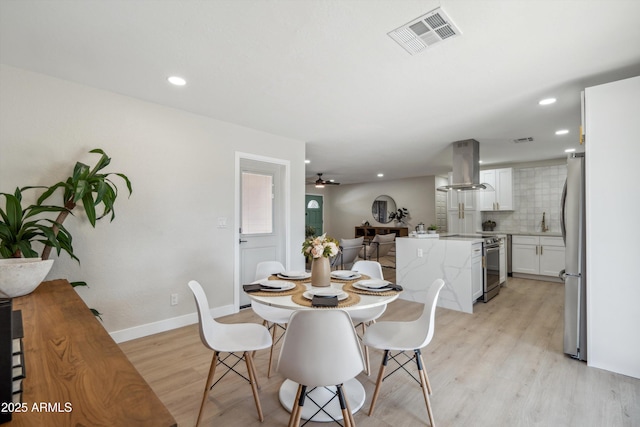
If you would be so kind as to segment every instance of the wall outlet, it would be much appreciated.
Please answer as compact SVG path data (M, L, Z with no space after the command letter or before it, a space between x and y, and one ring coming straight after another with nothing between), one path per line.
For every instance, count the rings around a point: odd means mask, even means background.
M178 304L178 294L176 293L172 294L171 295L170 299L170 303L173 307L174 306Z
M417 251L417 257L423 257L423 250L422 248L418 248Z

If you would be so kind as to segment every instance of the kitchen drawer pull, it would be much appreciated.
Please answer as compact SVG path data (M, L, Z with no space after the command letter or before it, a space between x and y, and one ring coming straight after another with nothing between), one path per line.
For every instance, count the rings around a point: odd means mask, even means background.
M540 255L543 255L543 247L541 244L540 249Z
M538 247L536 244L536 255L538 255Z

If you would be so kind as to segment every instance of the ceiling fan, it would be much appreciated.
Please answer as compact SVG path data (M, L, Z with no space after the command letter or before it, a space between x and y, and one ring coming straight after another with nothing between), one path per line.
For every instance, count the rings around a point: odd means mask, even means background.
M329 180L331 181L329 181L322 179L322 177L323 173L317 173L318 177L318 178L315 182L315 187L318 188L322 188L326 185L338 185L341 184L336 182Z

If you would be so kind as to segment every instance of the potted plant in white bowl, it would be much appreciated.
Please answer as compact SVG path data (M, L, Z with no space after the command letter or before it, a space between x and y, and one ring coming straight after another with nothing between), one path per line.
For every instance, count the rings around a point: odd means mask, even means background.
M113 221L114 216L114 203L118 194L117 189L110 179L110 175L117 175L125 181L130 195L132 191L130 180L124 175L119 173L106 173L100 172L110 163L110 159L101 149L93 149L91 153L101 154L101 157L93 168L78 161L70 177L49 187L26 187L18 188L12 193L0 193L5 200L4 208L0 203L0 256L6 259L0 260L0 298L11 298L27 294L35 290L51 269L53 260L48 260L51 249L55 248L58 254L65 250L72 259L78 260L73 250L71 233L62 225L65 219L80 201L91 225L95 227L95 221L110 214ZM23 208L22 201L24 191L45 188L35 204ZM62 188L62 201L61 205L43 203ZM34 248L34 244L44 247L40 256ZM42 215L56 213L57 217L53 220ZM98 216L96 208L102 206L102 213Z
M42 260L33 247L33 243L37 242L54 247L59 251L65 250L71 257L75 258L71 244L71 234L59 223L57 234L52 231L54 221L44 218L35 218L42 214L48 212L61 212L66 208L48 205L30 205L23 209L22 204L22 195L24 191L34 187L17 188L13 194L0 193L5 199L4 209L0 204L0 254L4 259L0 259L0 298L12 298L24 295L33 291L47 275L53 264L53 260Z

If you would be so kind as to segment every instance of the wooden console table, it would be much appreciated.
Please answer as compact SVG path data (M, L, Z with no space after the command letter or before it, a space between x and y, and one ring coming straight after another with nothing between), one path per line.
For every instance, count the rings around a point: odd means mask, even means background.
M66 280L55 280L42 283L33 293L13 300L13 310L22 310L24 334L26 377L23 381L23 401L27 412L14 412L11 421L1 426L177 426L176 421L147 383Z
M395 233L397 237L404 237L408 236L408 228L406 227L380 226L355 226L355 237L365 237L365 240L369 240L373 238L376 234L386 234Z

